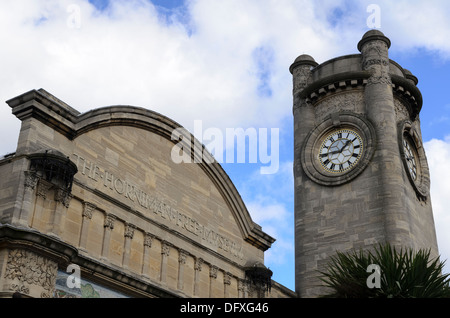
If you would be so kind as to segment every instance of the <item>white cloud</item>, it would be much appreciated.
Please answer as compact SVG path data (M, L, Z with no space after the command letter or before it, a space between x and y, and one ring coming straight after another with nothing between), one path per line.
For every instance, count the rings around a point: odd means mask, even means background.
M267 264L272 265L289 264L293 266L294 246L294 227L293 196L294 190L293 185L292 162L281 162L279 171L275 174L265 175L259 173L259 169L257 169L250 175L246 181L239 184L241 195L254 222L262 226L263 231L277 239L272 248L265 253L265 260Z
M437 235L439 252L440 252L442 260L447 260L445 272L450 274L450 234L449 230L450 226L450 210L448 207L448 198L450 194L450 183L447 181L450 180L450 168L448 165L448 158L450 158L450 136L443 140L433 139L425 143L424 144L426 151L431 177L431 197L435 224Z
M219 127L280 126L282 119L291 117L291 77L287 68L299 54L306 53L311 55L319 62L343 54L357 53L356 44L366 29L367 7L372 1L256 1L240 0L220 1L202 0L188 1L186 10L166 18L146 0L113 1L106 11L101 13L85 0L10 0L0 2L0 28L9 32L0 32L0 39L4 44L0 53L2 91L0 97L3 101L30 89L43 87L80 111L113 104L130 104L150 108L170 117L190 129L195 119L202 119L206 125ZM382 29L397 47L408 48L422 46L450 55L450 48L446 36L450 31L449 20L446 16L450 5L445 1L436 1L432 4L406 1L378 1L381 7ZM70 27L74 12L69 10L73 5L80 6L79 27ZM0 115L14 121L7 107L1 107ZM2 133L16 127L2 127ZM0 150L13 146L1 144Z
M292 257L294 253L293 220L293 213L289 212L287 208L283 204L279 203L266 204L266 202L258 201L254 201L247 204L247 207L252 216L253 220L258 224L262 226L264 232L277 239L272 248L265 253L265 261L269 266L272 265L286 264L288 258Z
M174 119L190 129L195 119L202 119L206 125L219 127L280 126L280 121L291 114L291 79L288 68L296 56L306 51L320 60L336 54L341 42L327 27L326 16L317 15L317 8L314 2L272 1L193 1L188 3L188 14L165 19L147 0L111 1L111 6L102 14L85 0L37 0L33 1L1 1L0 6L0 29L9 31L0 33L1 43L7 43L0 53L2 91L0 99L5 100L31 89L42 87L81 111L113 104L129 104L150 108ZM73 5L80 7L76 28L73 24ZM7 107L1 107L1 114L14 121ZM262 86L267 94L261 94Z

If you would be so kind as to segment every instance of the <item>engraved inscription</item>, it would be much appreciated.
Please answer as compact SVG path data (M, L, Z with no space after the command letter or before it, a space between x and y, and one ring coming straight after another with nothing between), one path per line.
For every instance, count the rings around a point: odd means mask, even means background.
M81 174L96 183L97 188L103 192L108 191L113 194L122 196L129 200L131 203L139 208L143 208L151 211L161 219L172 224L181 229L201 238L204 241L241 260L243 259L243 249L241 245L234 241L221 235L212 229L200 223L195 219L185 214L170 206L157 197L149 194L141 189L136 185L129 181L119 177L115 174L105 169L94 162L91 162L78 154L74 153L75 162Z

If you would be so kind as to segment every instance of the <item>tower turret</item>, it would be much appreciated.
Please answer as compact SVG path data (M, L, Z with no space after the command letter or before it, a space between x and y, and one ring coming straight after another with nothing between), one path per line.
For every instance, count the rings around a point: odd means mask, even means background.
M389 58L388 51L392 42L379 30L372 30L363 35L357 46L360 53L335 58L319 65L308 55L300 55L291 66L290 71L293 75L294 156L296 260L296 290L301 297L314 297L323 293L318 273L336 251L344 251L354 248L369 249L379 243L389 243L397 247L431 248L434 256L438 256L438 251L429 191L429 172L421 136L419 114L422 104L422 97L417 85L417 78Z

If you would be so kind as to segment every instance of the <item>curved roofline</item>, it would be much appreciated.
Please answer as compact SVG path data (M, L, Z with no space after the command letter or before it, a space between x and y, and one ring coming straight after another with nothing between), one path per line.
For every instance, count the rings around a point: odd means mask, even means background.
M109 126L128 126L143 129L157 134L175 143L171 136L175 129L183 129L191 141L192 157L199 153L207 156L208 164L202 160L198 164L215 185L228 205L242 233L244 240L264 251L270 248L275 239L263 232L261 227L253 221L239 193L228 175L207 149L189 132L177 122L157 112L141 107L125 105L107 106L93 109L84 113L80 113L44 90L40 89L30 91L7 101L14 115L23 120L29 117L34 117L57 131L72 140L90 131ZM196 149L201 145L202 149Z

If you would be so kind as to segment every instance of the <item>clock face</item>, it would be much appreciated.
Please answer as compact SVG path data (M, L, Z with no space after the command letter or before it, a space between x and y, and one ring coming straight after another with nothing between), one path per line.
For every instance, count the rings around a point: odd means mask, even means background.
M339 129L327 134L322 143L319 151L318 158L321 165L326 171L333 173L342 173L352 169L357 163L361 157L363 150L363 142L361 137L355 130L349 129Z
M406 161L408 169L408 171L411 177L415 182L417 178L417 161L412 147L406 138L404 139L403 140L403 146L404 154Z

